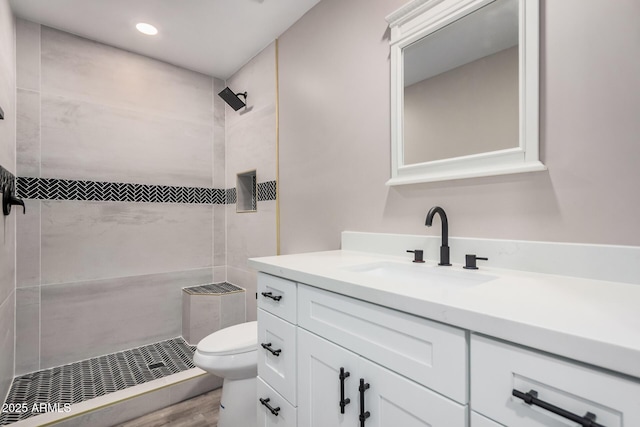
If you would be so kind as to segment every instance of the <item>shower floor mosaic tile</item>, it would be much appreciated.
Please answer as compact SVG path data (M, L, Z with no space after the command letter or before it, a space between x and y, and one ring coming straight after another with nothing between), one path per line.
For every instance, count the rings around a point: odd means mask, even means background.
M6 425L35 416L47 411L64 411L72 404L77 403L193 368L193 354L196 348L187 344L182 338L178 337L173 339L137 348L35 372L15 378L0 415L0 425Z

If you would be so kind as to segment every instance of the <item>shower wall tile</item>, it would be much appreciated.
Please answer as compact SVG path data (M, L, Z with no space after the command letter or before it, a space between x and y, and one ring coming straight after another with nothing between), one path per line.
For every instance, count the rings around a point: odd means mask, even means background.
M4 112L5 119L0 122L0 166L2 166L10 172L15 174L15 151L16 147L15 140L16 134L15 123L16 109L15 54L14 31L14 19L7 2L0 4L0 104Z
M42 228L41 271L43 284L58 283L186 270L212 266L212 205L206 205L85 202L59 201L42 201Z
M16 286L20 288L40 285L40 272L41 216L41 202L38 200L33 200L25 199L25 207L28 214L16 216L17 228L16 251Z
M0 104L5 114L5 119L0 122L0 182L12 185L15 179L15 156L16 142L15 135L16 89L15 20L9 2L0 0ZM0 399L3 399L8 391L14 372L15 349L14 342L15 320L15 220L16 214L9 216L1 215L0 224Z
M214 237L213 246L213 266L223 266L227 263L226 250L227 243L226 238L226 221L227 205L214 205L213 208L214 217L213 232Z
M50 94L145 112L188 121L211 124L213 111L212 91L213 85L211 77L126 51L43 26L41 42L41 60L42 90Z
M212 268L177 272L42 286L41 295L41 368L45 368L175 337L181 335L182 287L212 282Z
M16 338L15 342L16 346L16 353L15 376L39 370L40 344L40 286L34 287L16 289L16 325L15 330Z
M212 187L212 151L213 127L211 123L206 124L194 123L176 118L155 115L148 112L122 108L52 95L45 93L42 98L42 177L184 186Z
M18 18L16 21L16 47L17 87L20 89L26 89L36 91L40 91L40 41L41 33L39 24Z
M15 258L16 254L15 250L16 234L16 214L12 209L12 214L8 216L0 215L0 305L11 295L15 288Z
M240 292L231 294L220 296L220 329L224 328L245 322L246 316L245 309L246 311L246 300L248 296L246 292Z
M227 269L228 281L241 287L245 288L245 311L246 309L245 321L253 321L257 319L257 302L256 298L257 286L257 271L250 269L233 267L229 266Z
M228 281L246 289L246 321L256 320L256 304L255 293L257 289L256 272L247 267L247 259L252 257L271 256L277 253L277 240L275 222L275 201L263 201L258 203L258 209L256 213L245 213L239 214L235 212L235 205L227 205L227 277Z
M227 281L227 269L226 265L222 265L224 266L214 266L213 269L213 281L216 283L220 282Z
M247 108L236 112L226 106L225 129L226 153L225 151L226 188L235 187L237 173L255 169L258 183L275 181L277 168L276 143L275 66L275 44L271 44L227 80L227 85L237 92L248 91ZM247 258L259 256L277 255L277 245L275 201L271 200L267 201L259 199L257 203L257 213L236 213L236 205L227 205L226 218L226 232L227 280L246 289L245 302L247 321L256 320L256 272L247 268ZM273 184L261 185L259 195L267 197Z
M235 187L236 174L255 169L257 170L257 182L263 182L276 180L275 105L271 104L261 108L257 108L245 114L243 118L227 126L225 135L227 143L226 162L227 187Z
M13 291L2 301L0 301L0 325L2 325L2 329L0 332L0 349L1 353L0 362L0 399L4 398L5 393L9 390L12 379L14 375L14 351L15 293Z
M225 88L225 82L214 77L213 82L213 99L214 109L213 132L213 174L212 176L214 188L226 189L225 162L226 162L225 141L225 103L217 94ZM214 274L222 280L226 280L226 269L224 269L226 262L226 209L224 205L226 201L221 205L214 206L213 211L213 266L222 266L222 273Z
M263 201L257 203L257 213L235 213L235 205L227 205L227 265L247 269L247 258L276 255L276 228L275 201Z
M21 177L40 177L40 93L35 91L20 89L17 90L17 119L16 124L17 128L16 165L17 175Z
M217 94L225 88L225 83L218 79L214 79L214 125L213 129L214 135L214 139L213 186L216 188L227 188L225 169L225 106L225 102Z
M276 62L275 51L275 42L266 47L225 82L235 93L247 91L247 108L236 112L228 106L226 106L226 119L227 129L234 126L248 117L257 109L261 109L268 105L275 105L276 84L275 69ZM271 126L270 131L275 131L275 119ZM275 156L275 150L270 154Z

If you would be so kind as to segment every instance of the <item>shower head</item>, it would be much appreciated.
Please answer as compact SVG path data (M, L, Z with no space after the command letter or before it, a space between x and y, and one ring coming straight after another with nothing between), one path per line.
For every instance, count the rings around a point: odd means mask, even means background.
M246 106L247 92L235 94L229 87L224 88L218 95L232 108L236 111L242 107ZM245 101L242 101L239 97L244 96Z

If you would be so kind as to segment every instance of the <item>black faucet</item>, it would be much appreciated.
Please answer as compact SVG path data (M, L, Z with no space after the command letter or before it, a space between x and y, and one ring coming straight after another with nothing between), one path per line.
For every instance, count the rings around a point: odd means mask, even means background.
M436 206L431 208L427 214L425 225L429 227L432 226L433 217L434 217L436 213L440 215L442 227L442 241L440 249L440 266L451 266L450 261L450 249L448 245L448 222L446 214L444 210L440 206Z

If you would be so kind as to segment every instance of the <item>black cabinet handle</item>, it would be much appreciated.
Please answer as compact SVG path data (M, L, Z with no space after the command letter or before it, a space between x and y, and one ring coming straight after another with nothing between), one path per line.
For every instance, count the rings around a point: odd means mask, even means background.
M262 399L264 398L259 398L259 400L263 406L267 407L271 413L272 414L275 416L278 416L278 414L281 409L280 407L273 408L268 402L270 402L270 398Z
M343 367L340 368L340 373L339 377L340 381L340 395L341 399L339 403L340 409L341 407L340 413L343 414L345 413L345 406L349 404L351 399L347 398L345 400L344 393L344 380L350 376L350 373L345 371Z
M279 356L282 350L281 349L275 350L271 349L272 343L261 343L261 345L264 349L268 351L275 356Z
M526 393L513 389L512 391L512 395L523 400L526 404L538 406L553 413L576 423L583 427L604 427L604 426L595 422L596 418L595 414L588 412L583 416L580 416L570 412L537 398L539 394L534 389Z
M275 296L271 293L273 292L262 292L262 294L264 297L273 299L275 301L280 301L282 298L282 296L278 295Z
M370 384L365 382L361 377L360 382L359 390L360 396L360 413L359 417L360 423L360 427L365 427L365 423L366 419L370 417L370 412L365 410L365 391L370 388Z

